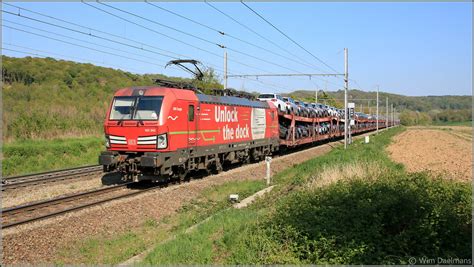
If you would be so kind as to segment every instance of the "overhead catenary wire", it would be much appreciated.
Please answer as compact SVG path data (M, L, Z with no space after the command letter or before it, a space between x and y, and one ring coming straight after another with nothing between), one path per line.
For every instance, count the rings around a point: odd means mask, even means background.
M55 27L70 31L77 33L111 42L122 45L156 54L174 59L180 59L174 56L161 53L151 50L142 48L144 47L142 46L131 45L121 42L117 41L107 38L94 34L73 29L60 25L44 21L34 18L30 17L20 14L13 13L8 11L2 10L2 12L12 15L44 24ZM88 27L73 23L46 15L39 13L34 11L28 10L30 12L35 13L61 21L65 23L73 24L79 27L89 29L93 29ZM123 39L127 39L120 36L114 35L115 36ZM92 30L99 32L103 32L102 31L95 29ZM147 45L150 47L152 46Z
M314 68L318 70L323 70L318 67L314 65L311 64L305 60L281 46L275 42L257 32L248 26L242 23L230 15L226 13L212 4L205 0L203 2L213 9L224 16L233 21L237 24L251 32L260 38L264 40L273 45L281 50L294 57L309 65L313 66Z
M42 13L25 8L10 4L11 3L4 3L2 4L6 5L26 11L30 13L54 20L74 26L84 29L88 30L90 34L91 32L92 31L97 32L103 34L124 40L134 43L139 44L143 47L144 46L150 47L157 50L174 55L175 56L184 58L189 56L184 55L180 54L154 46L150 45L149 43L145 43L118 35L108 32L100 30L96 28L91 27L82 25L62 19ZM173 56L169 57L173 58Z
M65 43L71 45L83 48L94 51L119 57L124 58L135 61L152 65L163 67L164 66L155 63L146 61L139 59L134 58L124 55L122 55L90 47L70 42L52 37L36 33L35 33L21 29L20 29L6 25L1 25L4 27L14 30L22 32L41 37L59 42Z
M120 44L126 46L145 51L157 54L163 56L172 58L177 59L175 55L185 57L190 57L188 56L182 55L147 44L121 36L117 35L90 27L82 25L62 19L48 15L28 9L10 4L6 3L6 5L23 10L27 12L58 21L81 28L87 30L86 32L73 29L60 25L30 17L24 15L19 12L18 13L14 13L6 11L4 12L12 15L19 16L19 17L52 26L71 31L96 38ZM131 45L94 34L91 31L97 32L118 38L124 40L132 42L135 44L139 44L141 46ZM142 48L145 46L148 47L169 53L174 55L169 55L151 50ZM207 63L207 65L212 66L216 69L218 68L215 64ZM247 64L243 64L249 67L261 70L260 68L256 68ZM262 83L261 80L257 82Z
M231 16L218 8L212 4L205 0L204 2L210 7L216 11L234 22L244 28L256 35L262 39L272 44L277 47L281 50L298 59L303 62L304 62L308 65L310 65L314 68L318 70L325 71L320 68L316 66L309 63L300 57L291 52L279 45L275 42L265 37L246 25L240 22L236 19ZM316 85L316 87L318 87L317 83L315 81L311 80L312 83ZM339 85L330 82L330 83L339 87L344 85ZM319 76L315 78L319 79Z
M42 57L53 57L49 55L56 56L55 59L60 60L64 60L68 58L71 59L81 60L85 62L91 62L97 64L103 65L104 66L113 67L119 69L125 69L125 67L123 66L112 64L91 59L88 59L84 58L65 55L47 51L30 48L23 46L15 44L7 43L2 43L2 49L3 50L30 55ZM35 52L19 51L19 50L12 49L3 47L3 46L7 45L5 46L11 46L29 50L33 51L37 51ZM126 67L130 69L139 72L139 70L128 66ZM44 53L48 55L41 54L37 53L36 52ZM63 57L61 58L58 57Z
M249 6L242 1L240 1L242 4L268 24L284 36L293 43L306 52L318 61L323 64L327 67L333 71L336 71L334 72L339 73L338 71L316 56L301 45L290 37L285 33L278 28L272 23L266 19L261 15Z
M287 67L278 63L273 62L241 51L225 45L214 42L198 36L194 34L189 33L170 26L145 17L113 6L102 2L96 1L100 4L108 7L115 10L146 21L157 25L163 27L167 28L185 35L189 36L207 43L213 45L233 51L235 53L243 55L263 62L289 70L295 72L300 72L298 71ZM96 8L105 12L107 11L98 8L94 6ZM107 14L114 14L109 12ZM232 60L236 63L238 61ZM118 16L115 13L114 16ZM91 6L93 5L87 4Z
M195 20L189 18L178 13L163 7L157 5L157 4L149 2L150 1L145 0L146 3L154 7L171 14L193 23L207 29L215 32L219 34L220 35L225 36L238 41L257 48L261 50L272 54L302 65L313 68L311 65L304 62L298 61L293 58L289 57L273 51L245 40L227 32L215 28Z
M70 28L56 24L44 21L30 17L3 10L1 11L5 13L16 16L44 24L55 27L70 31L84 35L111 42L141 50L151 52L162 56L169 57L176 59L180 59L176 57L175 57L165 54L147 49L144 48L139 46L129 44L118 41L113 40L108 38L93 34Z
M6 3L3 4L14 7L31 13L58 21L71 25L84 29L88 30L87 36L93 36L91 32L92 31L104 34L115 37L120 39L129 41L141 45L140 49L145 46L148 47L171 54L166 56L174 59L178 59L178 57L187 58L191 56L176 53L171 51L162 49L155 46L134 40L118 35L103 31L90 27L71 22L66 20L55 17L38 12L32 10ZM20 14L15 13L13 14L22 18L29 19L45 24L52 26L56 26L50 23L46 22L36 19ZM207 63L207 65L217 68L216 64ZM115 43L117 43L113 40L108 40ZM166 54L159 53L165 56ZM65 29L63 25L61 28ZM7 12L10 13L12 12Z
M70 42L36 33L31 32L6 25L3 26L10 29L19 31L38 36L67 44L80 47L98 52L116 56L144 63L151 64L162 67L167 63L165 61L162 66L154 63L133 58L128 56L120 55L82 45L75 44ZM86 41L71 37L60 34L54 33L44 30L29 26L26 26L19 23L14 23L20 25L38 30L63 37L72 39L78 41L100 46L104 47L110 50L125 52L130 54L134 54L127 51L119 50L119 49L101 45ZM247 80L260 83L265 85L274 87L274 85L270 85L269 83L260 81L256 79L257 80L245 78ZM219 72L223 73L223 71L216 68L215 70ZM135 55L142 56L142 55L135 54ZM6 20L6 21L11 23L10 21Z
M183 41L168 35L160 32L148 27L130 20L122 17L110 12L85 2L82 3L102 12L110 15L119 19L127 22L132 24L150 31L156 34L167 37L175 41L191 47L209 54L219 58L223 57L221 55L203 48L194 45ZM229 59L229 60L246 67L262 71L266 71L262 69L233 59Z
M107 38L102 37L92 33L91 31L98 32L124 40L131 41L140 45L154 48L158 50L165 51L176 55L180 55L173 52L164 50L156 47L151 46L147 44L141 43L137 40L133 40L117 35L90 27L85 26L45 14L6 3L5 4L31 13L52 19L58 21L71 25L85 29L87 29L87 32L80 31L73 29L67 29L67 27L59 25L49 22L42 21L38 19L25 16L19 12L18 13L14 13L6 11L4 12L6 13L35 21L41 23L60 28L69 30L89 36L112 42L117 43L131 47L137 49L144 51L147 50L139 46L135 46ZM245 78L245 79L253 82L257 82L264 85L270 86L269 82L264 82L260 80L256 79ZM172 58L177 58L167 54L160 53L160 55ZM258 69L263 71L265 70L251 66L244 64L246 66L252 68ZM57 41L74 45L74 44L55 39ZM279 88L284 88L280 85L272 85L272 87L275 86ZM41 37L48 38L47 37L36 34L34 34ZM147 52L156 53L155 51L150 50ZM135 60L130 57L123 57L125 58ZM223 72L217 69L219 68L215 68L216 71ZM99 52L96 48L94 51ZM208 65L214 65L209 63ZM107 52L105 51L99 51L102 52ZM85 42L87 41L79 40Z
M2 45L12 46L30 50L39 52L44 53L49 55L40 54L41 53L22 51L4 47L1 48L3 50L35 56L47 58L45 57L51 57L50 55L56 56L55 59L61 60L68 59L76 59L88 62L91 62L105 66L112 67L119 69L124 69L128 68L138 72L140 71L129 66L126 67L112 64L95 60L78 57L70 56L65 55L47 51L30 48L23 46L15 44L6 43L2 43ZM244 79L252 82L259 83L264 85L278 89L283 87L281 85L277 85L270 83L252 79Z
M45 30L15 22L8 20L4 19L4 22L6 22L21 26L27 28L32 29L43 32L69 39L97 46L108 49L110 49L121 52L140 57L145 57L143 58L151 59L158 62L163 63L163 67L168 62L152 58L148 56L130 52L116 48L114 48L100 44L95 43L65 35Z
M122 17L105 10L87 3L83 2L85 4L98 10L115 17L122 20L126 21L135 25L159 34L162 35L161 33L135 22ZM268 72L260 68L249 65L245 63L240 62L236 60L229 60L244 66L254 69L266 72ZM206 52L215 56L221 58L221 56L213 52L200 48L198 48L199 50L206 51ZM255 81L260 82L258 79L255 80L247 78L246 79ZM176 38L172 38L173 40L177 40ZM125 13L131 13L126 11L125 11ZM182 41L178 40L179 42L183 43ZM226 48L230 50L228 47ZM188 43L183 42L186 44ZM116 9L118 8L113 8Z

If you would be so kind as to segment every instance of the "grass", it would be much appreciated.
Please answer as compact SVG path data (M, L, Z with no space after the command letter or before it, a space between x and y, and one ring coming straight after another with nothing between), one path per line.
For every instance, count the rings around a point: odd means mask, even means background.
M322 157L315 158L281 172L274 177L277 187L263 199L243 210L227 209L199 226L192 233L181 233L173 240L157 245L142 263L147 265L174 264L407 264L410 257L445 257L471 258L471 188L469 184L444 180L440 177L433 177L425 173L408 174L402 165L392 162L383 149L390 143L391 137L404 129L396 128L371 138L371 144L363 144L359 140L346 151L338 147Z
M227 199L230 193L238 193L240 197L244 198L266 187L263 181L247 181L237 182L233 181L218 185L212 186L204 190L198 198L182 207L176 214L164 218L158 221L152 218L148 218L144 219L140 226L128 230L119 234L111 236L101 235L74 243L64 248L60 253L59 257L56 261L56 264L66 264L75 263L90 264L94 265L99 264L118 264L140 253L153 245L164 241L182 233L191 226L204 220L210 216L222 212L231 206Z
M433 122L433 124L431 125L438 126L467 126L472 127L472 121L468 121L456 122L450 121L444 122L438 121L440 122Z
M3 144L3 150L2 171L4 176L18 175L66 168L77 167L87 165L97 164L99 152L105 149L103 138L95 137L86 137L82 138L70 138L49 140L21 141Z

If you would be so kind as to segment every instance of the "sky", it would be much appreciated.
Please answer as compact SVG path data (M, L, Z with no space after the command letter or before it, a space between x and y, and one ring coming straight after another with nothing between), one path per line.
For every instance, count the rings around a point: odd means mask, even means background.
M83 3L32 3L10 2L10 4L63 20L59 21L3 4L2 23L2 54L15 57L34 56L47 56L121 69L135 73L162 73L166 75L190 77L188 73L169 67L165 68L166 62L174 58L191 58L202 62L204 67L213 67L222 80L224 65L224 50L216 44L227 46L229 74L259 74L344 73L344 48L348 48L349 87L374 92L379 85L381 91L413 96L432 95L472 95L472 3L332 3L310 2L291 3L279 2L245 2L253 9L310 53L296 45L239 2L226 3L212 2L214 6L248 27L251 31L218 12L203 2L153 3L182 16L174 15L143 2L106 4L140 16L146 20L137 17L94 2L89 3L129 21L128 22L100 11ZM250 91L283 93L295 90L337 90L343 88L343 76L329 76L295 77L228 78L228 87ZM5 12L10 12L35 19L28 19ZM186 17L202 24L202 26L185 19ZM39 22L38 20L58 25L58 27ZM68 24L64 21L71 22L86 28ZM224 32L225 36L208 27ZM57 39L48 39L37 34ZM108 41L100 38L106 38L117 42Z

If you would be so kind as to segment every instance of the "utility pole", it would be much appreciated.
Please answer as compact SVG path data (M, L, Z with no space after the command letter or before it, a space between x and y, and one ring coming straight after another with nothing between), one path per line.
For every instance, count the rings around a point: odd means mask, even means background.
M368 101L368 114L370 115L371 114L370 101L369 99Z
M395 123L396 117L396 108L394 108L394 124L397 124Z
M348 95L347 97L348 91L348 49L346 48L344 49L345 61L345 73L344 80L345 84L344 97L344 105L345 109L344 120L344 148L347 149L347 137L349 124L348 121Z
M361 102L360 107L360 112L363 113L363 105Z
M376 104L376 131L378 135L379 131L379 86L377 86L377 92L376 97L377 95L376 99L377 97Z
M318 103L318 90L316 87L315 94L315 103Z
M387 128L388 126L389 118L388 103L388 97L386 97L386 117L385 122Z
M228 74L227 73L227 51L224 51L224 89L227 89Z
M394 117L393 114L394 116L393 112L394 108L393 109L393 104L391 104L391 125L393 128L394 119L393 121Z

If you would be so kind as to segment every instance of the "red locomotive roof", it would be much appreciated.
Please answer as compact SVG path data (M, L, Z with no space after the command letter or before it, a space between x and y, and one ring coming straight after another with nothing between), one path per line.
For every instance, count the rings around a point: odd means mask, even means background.
M173 95L176 99L191 100L197 100L196 94L191 90L171 88L166 87L152 86L141 86L137 87L132 87L120 89L116 91L115 96L137 96L141 95L146 96L154 96Z

